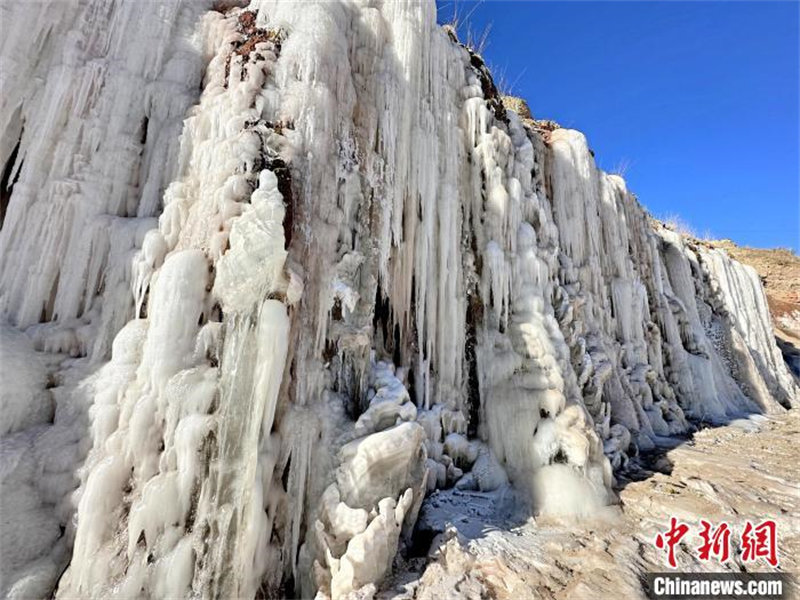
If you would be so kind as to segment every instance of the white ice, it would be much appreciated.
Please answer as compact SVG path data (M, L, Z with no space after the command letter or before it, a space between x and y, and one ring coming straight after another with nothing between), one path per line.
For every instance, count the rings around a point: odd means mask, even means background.
M587 514L612 501L612 473L635 452L688 429L691 421L723 422L752 412L773 413L797 403L798 391L774 344L765 297L755 272L652 221L621 178L600 172L582 133L543 127L504 108L483 62L437 25L433 0L308 2L160 2L144 11L140 2L3 2L2 20L13 25L0 43L0 168L10 175L0 239L2 540L0 595L75 597L345 596L385 578L398 551L409 546L422 501L437 490L499 495L510 482L538 513Z

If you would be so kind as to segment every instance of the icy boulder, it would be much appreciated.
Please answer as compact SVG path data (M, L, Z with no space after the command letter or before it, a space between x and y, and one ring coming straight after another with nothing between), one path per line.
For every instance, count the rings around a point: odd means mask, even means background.
M411 401L407 390L401 381L394 375L392 367L386 363L380 361L373 370L375 392L371 396L368 408L358 419L355 425L355 431L357 435L363 435L382 430L390 426L403 421L414 421L417 416L417 408Z
M342 465L337 473L336 479L342 497L349 506L370 508L383 498L395 495L398 490L402 491L413 485L419 485L424 473L425 452L423 447L424 431L418 424L408 422L356 440L346 445L341 449Z
M414 492L409 488L396 500L390 497L382 499L378 504L377 513L364 530L351 538L344 554L338 559L329 557L329 565L331 572L330 593L334 600L345 597L351 592L369 584L379 582L387 573L392 565L404 520L412 507L414 499Z
M423 496L426 469L425 434L423 428L415 422L406 422L357 439L343 446L340 452L341 463L336 474L336 483L330 485L323 494L319 518L316 523L315 586L337 599L370 583L378 583L387 572L397 551L401 531L412 527ZM403 394L407 397L406 389L401 386Z

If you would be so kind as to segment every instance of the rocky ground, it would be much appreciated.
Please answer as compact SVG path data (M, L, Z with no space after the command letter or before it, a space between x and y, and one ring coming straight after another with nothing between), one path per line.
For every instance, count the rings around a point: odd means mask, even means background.
M667 531L671 516L691 526L676 552L679 571L773 571L763 560L744 563L741 554L740 536L747 519L759 523L768 518L777 521L779 570L797 574L800 557L800 467L796 451L800 438L800 412L794 410L774 418L757 416L732 422L726 426L701 430L672 449L664 449L644 459L618 482L619 505L609 507L605 513L579 522L539 518L514 524L514 518L502 509L512 505L511 499L498 495L438 493L428 499L419 520L421 531L428 530L431 547L422 557L408 559L377 597L430 599L437 598L645 598L644 573L667 571L666 553L653 544L658 533ZM731 530L731 557L724 565L714 560L703 562L698 559L700 518L717 525L727 521Z

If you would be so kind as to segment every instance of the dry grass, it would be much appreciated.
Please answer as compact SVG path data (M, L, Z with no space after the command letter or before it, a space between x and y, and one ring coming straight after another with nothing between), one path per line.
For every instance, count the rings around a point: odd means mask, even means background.
M451 17L445 25L451 27L461 38L465 39L464 44L477 54L482 55L484 51L488 48L490 35L492 27L492 23L487 23L483 30L479 32L474 29L470 20L476 9L480 6L481 2L472 2L471 8L467 8L464 2L457 0L452 0L453 12Z
M686 237L697 239L700 239L694 228L677 213L671 213L657 218L665 227Z
M506 108L515 112L522 120L532 120L532 115L529 107L526 101L522 98L503 94L501 97L503 103Z
M625 179L632 165L632 161L630 159L623 157L619 161L615 167L611 170L611 174L616 175Z

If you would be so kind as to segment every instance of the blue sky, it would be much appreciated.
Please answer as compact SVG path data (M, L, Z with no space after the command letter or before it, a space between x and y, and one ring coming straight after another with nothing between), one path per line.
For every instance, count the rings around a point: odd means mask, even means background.
M449 20L455 4L465 23L458 33L464 42L468 26L479 36L489 24L488 44L483 53L496 78L514 93L527 99L535 118L548 118L585 133L601 167L612 172L624 164L629 187L656 217L677 214L697 232L757 247L800 247L800 134L799 107L800 3L789 1L658 1L530 2L439 0L440 23Z

